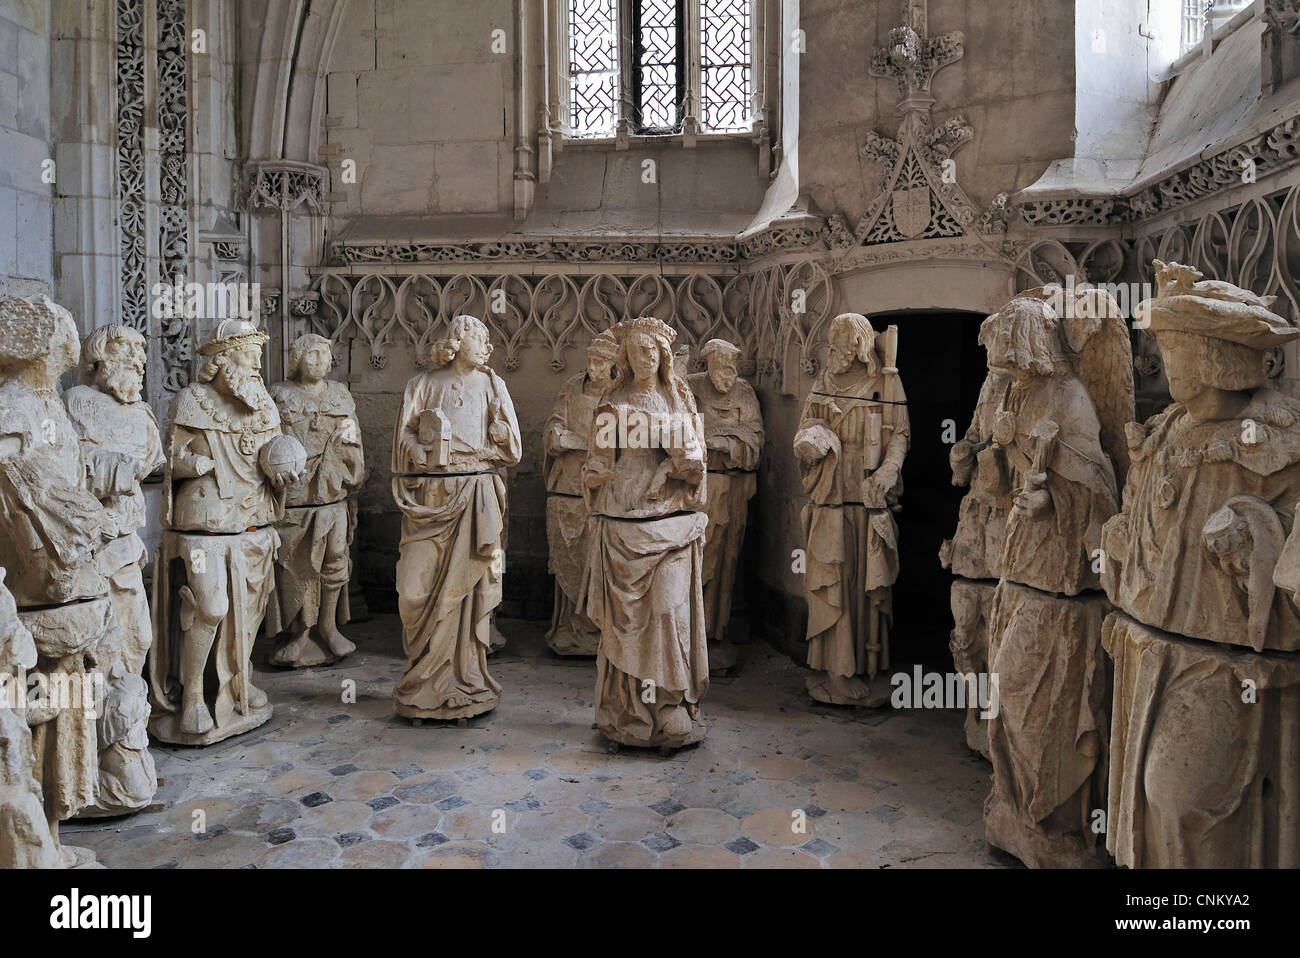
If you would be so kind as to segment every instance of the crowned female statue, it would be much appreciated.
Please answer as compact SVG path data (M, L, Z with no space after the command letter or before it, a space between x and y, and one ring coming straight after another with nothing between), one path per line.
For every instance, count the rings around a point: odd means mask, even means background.
M590 552L582 589L584 612L600 630L595 701L595 726L617 744L674 748L700 741L706 733L699 706L709 684L702 582L706 478L704 431L691 390L674 368L671 346L676 332L658 319L640 317L615 326L619 346L614 381L598 405L582 477L592 521Z

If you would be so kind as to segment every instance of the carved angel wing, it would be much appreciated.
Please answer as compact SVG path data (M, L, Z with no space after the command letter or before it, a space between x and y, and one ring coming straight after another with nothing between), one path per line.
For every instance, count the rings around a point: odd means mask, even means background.
M1122 312L1113 296L1104 290L1093 288L1077 292L1072 303L1066 303L1062 321L1070 344L1080 355L1080 376L1094 401L1101 426L1101 444L1114 463L1117 483L1122 490L1129 465L1129 453L1124 427L1135 419L1133 356L1128 332Z

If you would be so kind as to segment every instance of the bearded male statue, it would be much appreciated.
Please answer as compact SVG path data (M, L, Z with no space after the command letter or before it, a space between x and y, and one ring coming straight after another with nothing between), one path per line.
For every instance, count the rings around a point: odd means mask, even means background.
M268 337L246 320L224 319L200 351L205 360L196 381L177 394L170 407L163 495L163 540L155 583L156 640L150 655L150 685L154 708L151 732L162 741L191 745L212 744L262 725L273 712L264 692L252 684L251 651L273 588L273 560L280 541L275 524L283 518L287 487L298 479L306 467L306 451L294 437L282 435L279 413L260 376L262 348Z
M151 712L143 673L153 634L143 576L147 552L138 534L146 523L145 500L139 482L163 465L160 431L150 406L142 400L146 353L145 338L130 326L110 325L94 330L82 345L81 384L65 392L64 401L80 439L80 448L90 489L117 522L118 536L100 552L100 564L108 578L110 598L123 641L98 649L97 658L107 684L105 708L99 719L99 782L96 805L82 811L81 816L118 815L148 807L156 791L156 772L148 747L147 725Z

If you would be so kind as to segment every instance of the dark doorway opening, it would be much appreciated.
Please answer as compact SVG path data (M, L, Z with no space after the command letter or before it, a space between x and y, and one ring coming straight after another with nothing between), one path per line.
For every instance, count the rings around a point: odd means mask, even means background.
M948 645L952 622L949 599L952 576L940 565L938 554L941 543L955 532L959 503L966 490L952 486L949 463L950 439L960 439L969 425L987 369L985 354L977 339L983 314L964 312L904 312L870 316L872 324L878 332L890 325L899 326L898 370L908 400L912 442L903 470L902 511L897 515L901 569L893 594L894 628L891 639L891 658L900 663L920 663L928 669L949 671L952 666Z

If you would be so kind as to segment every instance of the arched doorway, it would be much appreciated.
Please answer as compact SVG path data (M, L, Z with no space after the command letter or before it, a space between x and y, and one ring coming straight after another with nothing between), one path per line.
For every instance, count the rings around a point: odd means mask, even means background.
M987 371L984 349L978 344L978 330L984 314L965 311L897 311L869 316L878 332L890 325L899 326L898 369L908 399L912 442L903 470L902 510L898 515L901 569L894 591L894 627L890 656L899 663L918 663L938 671L952 668L948 645L952 623L949 601L951 575L939 564L939 545L954 534L960 501L966 490L952 486L949 459L951 441L962 437L968 425Z

